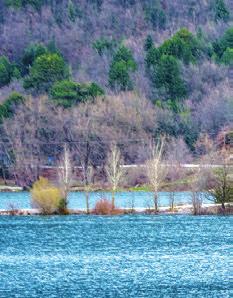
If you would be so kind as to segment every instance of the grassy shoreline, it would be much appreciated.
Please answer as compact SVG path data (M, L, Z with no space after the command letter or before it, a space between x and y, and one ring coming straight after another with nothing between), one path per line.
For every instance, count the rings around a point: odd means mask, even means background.
M153 209L141 208L120 208L116 214L101 214L98 216L109 215L107 216L126 215L130 215L128 214L137 215L193 215L193 206L190 204L185 204L183 205L179 205L175 206L173 211L171 211L170 207L160 207L158 212L156 214ZM13 210L0 209L0 216L40 216L45 215L38 209L11 209ZM223 214L220 204L216 204L202 204L202 211L200 215L218 215ZM88 214L86 212L84 209L68 209L68 213L66 215L96 215L93 210ZM233 215L233 203L227 203L226 206L225 215ZM58 214L51 214L51 216L57 215L58 216L63 216Z

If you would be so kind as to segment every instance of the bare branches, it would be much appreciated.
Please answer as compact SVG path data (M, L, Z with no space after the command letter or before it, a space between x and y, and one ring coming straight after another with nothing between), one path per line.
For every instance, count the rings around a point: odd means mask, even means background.
M154 194L154 206L155 212L158 212L158 192L165 178L166 174L166 168L162 163L163 151L164 149L165 137L161 137L157 144L152 143L150 150L150 157L148 161L146 163L146 169L149 182L153 190Z
M64 206L66 209L68 202L68 194L70 190L72 184L73 172L73 168L72 163L71 154L67 146L67 144L65 144L64 151L58 167L58 176L60 188L61 188L64 202Z
M89 214L90 212L89 195L89 194L92 190L92 185L93 171L93 167L91 166L87 166L87 167L84 178L84 189L85 193L86 207L86 213Z
M115 206L115 193L120 183L120 182L124 175L124 170L121 166L121 164L122 160L120 151L116 144L112 144L114 145L111 145L110 150L108 154L107 161L107 165L106 163L105 169L107 176L109 184L110 183L112 190L112 203L113 209Z

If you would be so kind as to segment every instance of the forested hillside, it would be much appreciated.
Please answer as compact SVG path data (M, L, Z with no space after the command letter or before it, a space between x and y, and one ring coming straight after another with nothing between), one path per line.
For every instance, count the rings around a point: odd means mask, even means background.
M206 137L210 145L225 128L233 127L233 0L140 0L16 0L0 0L0 106L2 155L7 156L11 163L18 164L18 176L20 167L25 173L25 160L38 164L58 155L61 150L61 144L68 141L79 155L78 162L101 164L100 160L104 161L109 144L113 141L121 145L125 162L142 162L146 153L144 148L150 139L165 134L177 143L182 152L203 153Z

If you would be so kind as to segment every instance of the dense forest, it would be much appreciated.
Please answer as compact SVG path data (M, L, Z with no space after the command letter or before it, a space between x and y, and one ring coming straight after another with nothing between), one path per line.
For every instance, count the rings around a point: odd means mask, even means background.
M1 163L14 166L14 175L21 178L21 173L27 174L31 181L37 165L56 161L65 143L69 143L70 149L74 149L74 159L87 168L90 162L93 166L104 163L110 143L116 142L121 148L126 163L141 163L146 157L146 147L150 140L161 135L169 136L170 151L178 148L176 153L185 161L186 156L204 153L209 144L215 141L224 129L233 128L233 0L160 0L27 0L0 0L0 83Z

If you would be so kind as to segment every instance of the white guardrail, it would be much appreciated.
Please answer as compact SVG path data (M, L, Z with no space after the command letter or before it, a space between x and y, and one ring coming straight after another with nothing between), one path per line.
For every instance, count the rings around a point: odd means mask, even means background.
M208 168L218 168L223 166L220 164L213 164L215 165L209 164L180 164L178 165L182 168L199 168L203 167ZM134 164L130 165L124 165L120 166L123 168L136 168L145 167L145 165L143 164ZM53 166L43 165L38 167L45 169L56 169L61 168L63 167ZM169 164L165 164L162 166L171 167L175 166L177 165ZM80 166L75 166L74 169L82 169L82 167ZM227 167L233 167L233 165L227 165Z

